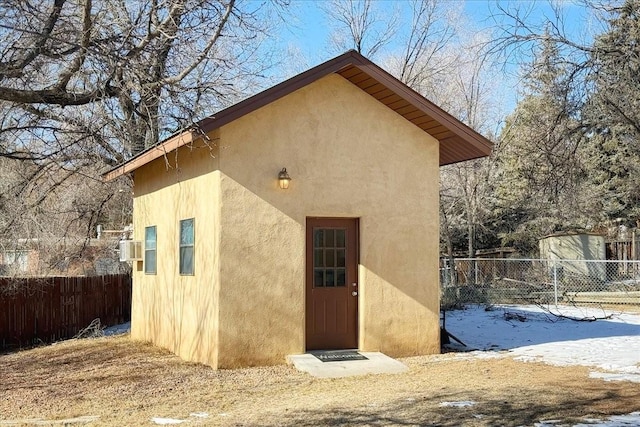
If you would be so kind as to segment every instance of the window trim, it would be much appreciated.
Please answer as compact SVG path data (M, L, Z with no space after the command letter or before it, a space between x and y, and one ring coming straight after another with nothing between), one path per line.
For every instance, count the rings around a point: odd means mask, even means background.
M145 227L144 254L144 273L148 275L157 275L157 225ZM148 241L149 243L147 231L153 229L154 238L153 240L154 244L154 248L149 248ZM149 266L148 253L154 252L154 260L153 271L149 270Z
M180 276L191 276L195 275L195 218L188 218L179 221L179 234L178 249L179 253L178 260L179 264L178 268ZM182 271L183 263L183 249L187 249L191 247L191 268L187 271ZM183 223L189 222L190 221L192 225L191 227L192 233L191 238L191 242L183 245Z

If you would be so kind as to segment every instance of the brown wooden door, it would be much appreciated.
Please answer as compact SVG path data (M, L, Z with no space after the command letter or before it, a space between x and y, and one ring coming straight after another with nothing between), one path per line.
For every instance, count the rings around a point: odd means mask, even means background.
M357 348L358 314L358 220L350 218L337 219L331 218L308 218L306 232L306 350L325 349L346 349Z

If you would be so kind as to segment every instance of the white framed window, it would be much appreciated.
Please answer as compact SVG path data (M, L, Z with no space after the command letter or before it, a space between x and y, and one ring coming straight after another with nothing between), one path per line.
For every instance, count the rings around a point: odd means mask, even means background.
M144 268L145 274L157 274L157 230L156 226L145 227L145 234L144 257Z
M179 258L179 271L180 275L194 275L194 253L195 231L195 218L180 220Z

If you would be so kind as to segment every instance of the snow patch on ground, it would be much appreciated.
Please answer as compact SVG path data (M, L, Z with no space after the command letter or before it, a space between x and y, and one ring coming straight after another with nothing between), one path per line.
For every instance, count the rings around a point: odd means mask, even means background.
M451 346L460 350L475 349L467 353L458 353L456 357L492 358L509 357L524 361L537 361L560 366L577 365L593 367L590 377L610 381L627 381L640 382L640 314L625 313L593 308L582 308L562 306L543 307L535 306L494 306L488 310L480 306L471 306L464 310L446 312L446 329L466 344L467 348L460 346ZM585 420L586 424L579 424L573 427L619 427L640 426L640 411L629 414L611 417L606 420ZM559 427L560 420L547 420L533 424L537 427ZM582 319L598 319L593 321L575 321L561 316Z
M163 425L182 424L191 420L186 419L179 419L167 418L155 417L150 420L156 424ZM203 419L209 417L209 414L206 412L196 412L188 414L190 417Z
M605 381L628 381L640 383L640 375L634 374L626 374L601 372L593 371L589 373L591 378L597 378L601 379Z
M640 412L635 412L630 414L619 416L612 416L606 420L596 419L591 419L585 420L586 424L577 424L572 427L632 427L630 426L636 427L640 425ZM548 421L542 421L533 425L536 427L558 427L563 424L558 420L550 420Z
M195 413L190 413L191 418L192 417L201 418L208 418L209 416L209 414L205 412L197 412Z
M470 401L456 401L454 402L443 402L439 404L439 406L444 407L460 407L458 408L464 407L468 407L472 406L476 404L476 402Z
M103 331L104 335L107 336L118 335L122 334L129 333L131 328L131 322L126 323L109 327L105 328Z
M165 418L155 417L150 420L156 424L161 425L167 425L180 424L186 422L187 420L174 419L170 418Z
M595 369L591 376L611 381L618 380L640 382L640 315L593 308L580 308L563 306L544 308L536 306L505 306L495 306L489 311L480 306L473 306L463 310L449 311L446 315L446 329L470 347L479 350L472 353L476 357L483 358L512 356L518 360L529 361L538 361L560 366L575 365L589 366ZM555 316L557 315L585 319L595 318L600 320L590 321L577 321Z
M640 412L635 412L630 414L619 416L613 416L608 419L604 421L600 420L594 420L593 419L594 423L586 424L579 424L573 427L627 427L631 426L635 427L640 426Z

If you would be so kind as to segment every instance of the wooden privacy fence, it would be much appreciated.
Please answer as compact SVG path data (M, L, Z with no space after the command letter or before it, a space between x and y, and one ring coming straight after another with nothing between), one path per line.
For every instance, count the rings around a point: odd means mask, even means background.
M12 278L0 278L0 349L17 348L44 342L52 342L57 340L71 338L97 318L103 326L120 324L130 320L131 304L131 275L107 275L105 276L80 277Z

